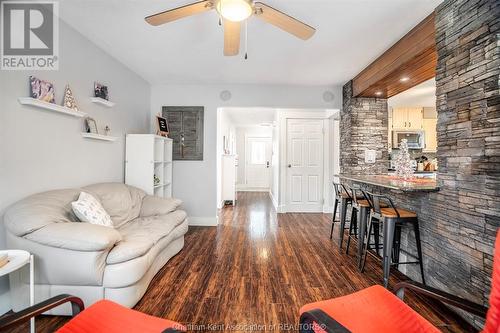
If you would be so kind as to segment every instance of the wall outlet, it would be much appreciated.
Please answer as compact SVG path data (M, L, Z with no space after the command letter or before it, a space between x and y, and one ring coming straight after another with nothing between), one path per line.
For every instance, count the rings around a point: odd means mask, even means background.
M376 151L374 150L367 150L369 149L365 150L365 163L370 164L374 164L376 161Z

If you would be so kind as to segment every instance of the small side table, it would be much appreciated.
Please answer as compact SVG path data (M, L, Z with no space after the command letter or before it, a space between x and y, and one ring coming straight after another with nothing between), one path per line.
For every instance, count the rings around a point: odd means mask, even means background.
M0 277L7 275L21 268L27 264L29 264L30 268L30 306L34 305L34 259L33 255L26 251L22 250L0 250L0 254L7 253L9 262L4 266L0 268ZM35 333L35 320L33 317L30 321L30 332Z

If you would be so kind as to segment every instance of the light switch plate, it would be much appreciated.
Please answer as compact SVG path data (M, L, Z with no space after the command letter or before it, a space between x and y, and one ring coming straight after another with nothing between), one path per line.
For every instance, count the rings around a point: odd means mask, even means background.
M369 149L365 150L365 163L370 164L374 164L376 161L376 151L374 150L367 150Z

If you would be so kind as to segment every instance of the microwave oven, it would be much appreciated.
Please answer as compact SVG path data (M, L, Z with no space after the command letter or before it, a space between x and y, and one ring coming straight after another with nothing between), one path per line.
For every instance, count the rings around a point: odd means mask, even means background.
M392 138L392 148L396 149L399 148L402 139L407 139L409 149L425 149L424 131L394 130Z

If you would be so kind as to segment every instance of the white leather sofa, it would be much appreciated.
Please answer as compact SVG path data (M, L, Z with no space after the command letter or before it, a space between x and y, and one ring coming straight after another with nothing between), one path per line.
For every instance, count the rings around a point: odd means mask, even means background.
M184 247L184 235L188 229L187 214L178 208L181 202L175 199L165 199L147 195L142 190L119 183L103 183L76 189L55 190L31 196L16 203L6 211L4 218L8 248L24 249L35 255L35 303L59 294L68 293L83 298L86 307L100 299L109 299L132 308L142 297L155 274L176 254ZM72 211L71 202L77 200L81 190L94 195L101 203L112 219L114 228L79 222ZM29 305L29 271L26 269L10 275L12 307L16 311ZM71 314L70 306L58 308L50 313L67 315Z

